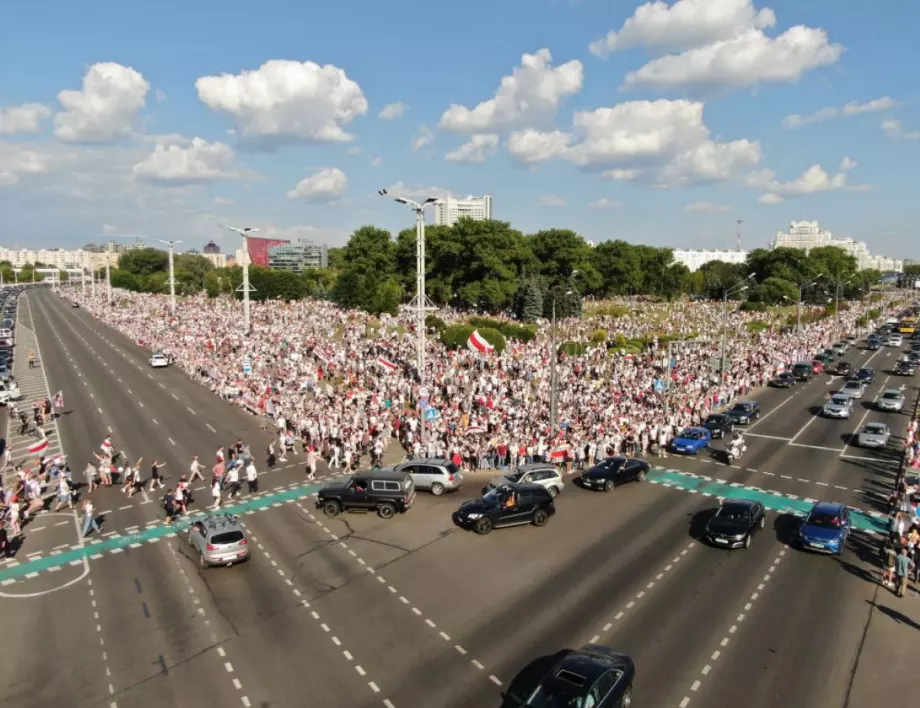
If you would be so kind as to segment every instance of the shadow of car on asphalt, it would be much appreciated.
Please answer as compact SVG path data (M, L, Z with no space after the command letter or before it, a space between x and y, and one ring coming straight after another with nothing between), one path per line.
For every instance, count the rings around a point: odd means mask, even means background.
M777 541L786 545L792 548L796 547L796 540L798 532L804 520L800 517L791 513L780 513L774 518L773 528L775 532Z
M689 535L698 542L702 542L706 527L710 519L714 517L718 511L718 508L709 508L697 512L692 515L689 526Z
M539 657L530 662L519 671L510 682L507 690L501 694L500 708L520 708L555 664L568 654L571 650L561 650L553 654Z

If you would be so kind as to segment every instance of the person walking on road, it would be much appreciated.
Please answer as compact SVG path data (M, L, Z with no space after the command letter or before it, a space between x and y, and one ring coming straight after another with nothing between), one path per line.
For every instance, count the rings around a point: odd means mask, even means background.
M908 585L909 573L914 564L913 560L909 557L907 547L902 547L897 559L896 567L897 577L897 589L896 593L898 597L904 597Z
M34 350L30 350L28 354L28 365L29 369L35 368L35 354Z
M211 483L211 494L214 501L211 507L214 510L219 509L222 503L221 479L219 476L215 475Z
M160 469L166 465L166 463L154 460L151 465L151 478L148 492L152 493L155 489L164 487L160 473Z
M252 458L250 458L245 470L246 479L249 493L254 494L258 492L258 475L254 461Z
M306 467L307 479L314 480L317 469L317 452L315 447L311 444L307 450Z
M240 491L241 484L240 479L240 464L233 464L227 471L226 475L227 477L226 483L229 491L229 498L234 499Z
M188 479L189 484L197 479L204 481L202 470L204 469L204 465L199 460L198 455L194 455L190 467L190 476Z
M83 504L82 512L83 516L83 523L82 534L84 538L88 535L91 530L94 530L97 534L100 533L100 528L95 517L95 510L92 502L88 499L86 499Z
M58 474L58 495L56 504L53 510L55 512L59 511L65 504L71 509L73 508L73 494L71 485L67 475L62 472Z

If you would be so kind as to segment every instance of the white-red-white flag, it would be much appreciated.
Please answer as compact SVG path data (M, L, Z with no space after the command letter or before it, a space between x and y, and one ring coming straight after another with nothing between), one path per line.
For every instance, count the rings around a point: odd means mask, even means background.
M36 442L30 445L27 449L29 454L39 454L44 452L49 446L47 439L43 437L43 438Z
M489 354L494 351L494 346L489 343L476 329L471 334L468 340L467 345L470 350L478 353Z
M396 363L393 362L382 356L377 358L376 363L382 367L385 371L389 372L394 371L398 368Z

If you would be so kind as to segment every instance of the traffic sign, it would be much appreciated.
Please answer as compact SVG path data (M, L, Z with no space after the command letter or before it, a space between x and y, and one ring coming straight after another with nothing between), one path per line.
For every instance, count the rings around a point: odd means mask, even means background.
M251 374L252 370L252 365L251 358L247 356L243 360L243 372L247 374Z
M429 397L429 391L427 387L426 386L422 386L419 390L419 391L418 395L419 399L428 399Z
M665 389L665 385L664 381L660 380L655 380L654 385L654 391L657 393L662 393Z
M434 408L426 408L424 417L426 422L430 422L436 420L438 416L438 411Z
M422 410L424 410L428 408L428 400L426 399L420 399L418 402L418 408Z

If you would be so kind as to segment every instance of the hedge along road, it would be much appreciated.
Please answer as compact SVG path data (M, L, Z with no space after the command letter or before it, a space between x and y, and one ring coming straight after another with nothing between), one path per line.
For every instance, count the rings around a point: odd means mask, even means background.
M179 521L174 525L153 526L133 534L109 538L103 541L16 565L8 565L0 571L0 585L9 585L21 578L31 578L43 571L56 570L65 565L75 565L83 562L85 558L97 559L105 553L115 554L140 547L145 543L156 543L162 538L180 533L187 529L192 519ZM725 499L750 499L758 501L770 510L798 515L805 515L812 507L812 502L785 497L778 492L722 482L680 471L661 468L651 468L648 475L648 481L665 487L681 489L689 493ZM280 506L314 494L323 485L315 484L282 490L222 507L221 513L248 514ZM855 530L873 533L884 533L886 528L885 520L854 508L852 516ZM191 517L200 516L205 512L197 511Z

